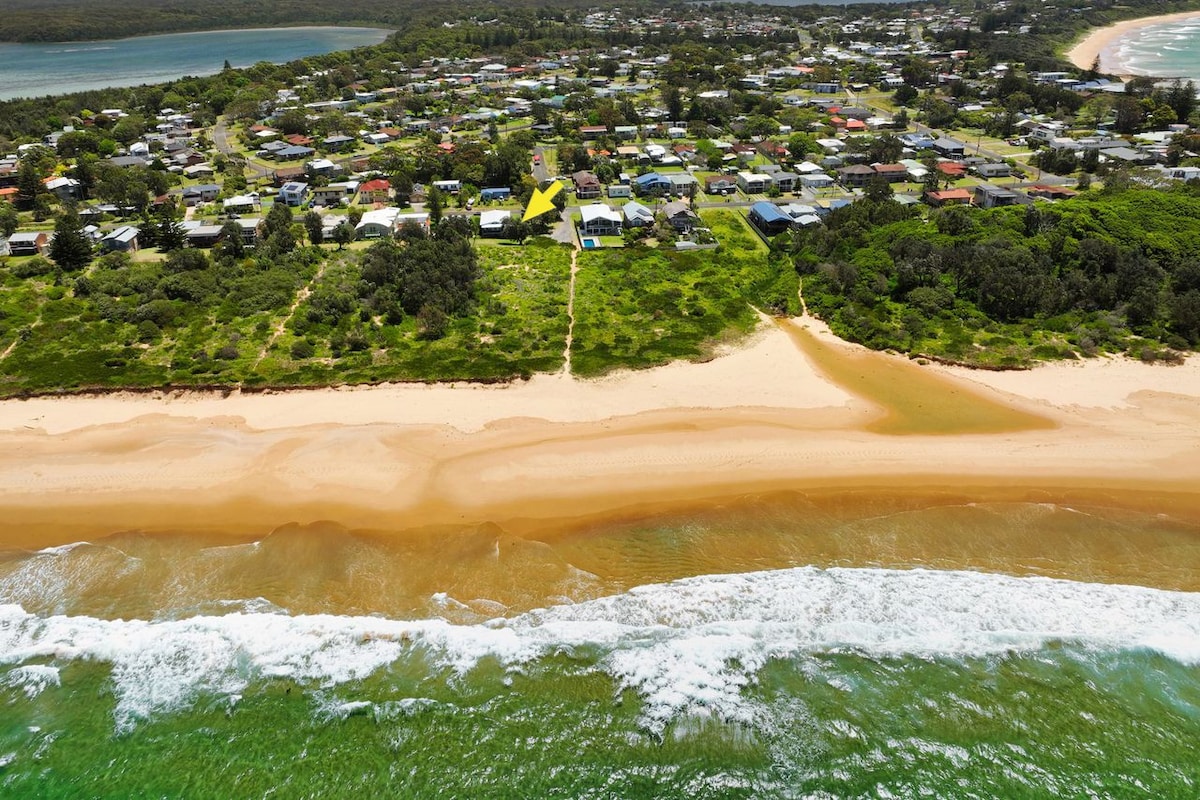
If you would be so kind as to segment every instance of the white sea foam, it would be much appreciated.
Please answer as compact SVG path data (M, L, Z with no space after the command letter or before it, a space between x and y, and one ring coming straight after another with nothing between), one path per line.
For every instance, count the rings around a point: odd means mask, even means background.
M0 687L9 687L22 689L29 700L41 694L44 690L52 686L56 687L62 685L59 671L56 667L44 665L33 664L16 667L0 676Z
M562 654L586 669L602 670L643 698L645 723L656 730L682 715L708 712L730 721L750 722L758 713L743 691L767 662L833 651L851 651L873 656L967 657L1037 649L1054 640L1093 650L1152 649L1187 664L1200 664L1200 594L964 572L797 568L789 570L694 578L573 605L558 606L477 625L454 625L440 619L401 621L378 618L241 613L154 622L35 616L14 605L0 606L0 664L83 659L111 663L118 729L125 729L150 714L185 707L199 694L238 695L255 679L283 678L324 689L359 680L401 659L425 659L433 669L466 674L486 657L515 672L546 656Z

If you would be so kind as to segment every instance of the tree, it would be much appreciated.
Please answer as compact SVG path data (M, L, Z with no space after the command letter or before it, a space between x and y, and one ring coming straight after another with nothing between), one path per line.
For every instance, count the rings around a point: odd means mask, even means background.
M240 259L246 254L241 225L236 220L230 220L222 226L220 241L218 245L219 255L224 258Z
M160 217L156 232L157 245L160 251L167 252L183 248L186 242L186 235L183 227L170 213L164 213Z
M323 233L323 222L319 213L315 211L308 211L304 217L304 225L310 242L315 245L321 244L324 240Z
M431 186L427 194L426 203L426 210L429 215L429 223L431 228L436 227L441 220L444 204L443 196L440 190L435 186Z
M23 210L29 210L34 208L39 197L46 194L45 186L43 182L44 175L40 168L38 161L32 154L28 154L21 158L18 169L17 184L17 207Z
M354 240L355 232L354 226L347 221L343 221L334 228L332 234L333 240L338 246L337 250L342 250L348 244Z
M911 85L905 84L897 88L893 96L894 102L900 106L906 106L918 97L918 90Z
M502 225L501 233L503 237L517 242L519 244L523 244L526 239L531 235L532 229L528 222L521 221L514 216L510 216Z
M78 215L73 208L67 208L60 214L55 224L54 238L50 246L49 256L63 271L77 271L88 265L92 258L92 249L91 242L83 231L83 225Z
M19 225L19 218L17 209L11 203L5 202L0 202L0 235L7 237L12 235L17 229Z
M869 180L865 189L865 198L870 201L879 202L890 200L893 195L892 187L886 178L881 175L875 175Z

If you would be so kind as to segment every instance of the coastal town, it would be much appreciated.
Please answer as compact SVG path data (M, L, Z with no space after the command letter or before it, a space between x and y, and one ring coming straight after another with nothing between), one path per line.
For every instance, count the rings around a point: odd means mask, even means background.
M10 0L0 14L0 593L0 796L27 798L588 798L605 799L1194 797L1200 770L1200 102L1190 78L1199 71L1200 13L1175 0L972 0L801 6L522 0L240 3L234 0ZM67 70L29 69L58 95L12 92L12 64L37 55ZM78 63L120 64L129 71L73 83ZM158 66L178 49L175 73L137 72ZM268 56L267 31L289 49Z
M859 202L895 204L901 216L937 221L952 209L1043 208L1112 186L1164 189L1200 178L1200 141L1190 133L1197 100L1192 84L1102 74L1098 57L1072 69L1038 70L1021 63L997 63L968 48L945 49L946 37L980 30L978 21L954 11L905 8L893 18L832 13L804 26L763 10L709 17L697 12L639 17L612 10L581 14L579 28L627 37L630 45L386 60L369 49L331 69L271 68L215 109L170 90L152 92L155 103L84 110L33 140L9 142L0 158L0 254L13 277L34 277L95 268L106 253L127 259L110 265L164 263L183 248L214 253L214 257L277 256L305 244L351 259L373 242L433 235L443 225L478 243L527 244L539 237L582 251L652 249L790 252L797 263L833 216ZM2 336L3 359L30 339L30 326L14 315ZM557 189L555 213L526 219L523 214L535 192ZM1028 35L1029 25L992 20L986 33L995 38ZM289 288L292 312L318 288L315 274ZM670 46L635 43L674 33L687 40ZM1191 321L1172 340L1178 348L1198 334ZM706 42L720 36L735 36L740 46L724 50ZM274 314L269 328L291 327L293 316ZM469 19L461 24L485 31L490 23ZM258 361L279 341L262 341ZM293 341L295 359L310 348Z

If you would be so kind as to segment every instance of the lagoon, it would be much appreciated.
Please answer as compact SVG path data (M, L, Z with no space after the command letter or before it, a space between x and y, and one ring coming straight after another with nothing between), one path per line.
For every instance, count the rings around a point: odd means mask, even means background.
M0 100L164 82L190 75L209 75L220 71L226 59L235 67L244 67L263 61L283 63L297 58L380 43L392 32L386 29L324 26L212 31L139 37L106 41L26 44L0 43Z

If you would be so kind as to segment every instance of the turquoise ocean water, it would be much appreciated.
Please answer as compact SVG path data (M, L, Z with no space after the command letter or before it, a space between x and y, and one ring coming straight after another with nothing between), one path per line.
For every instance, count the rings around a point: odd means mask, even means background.
M574 798L1112 797L1195 798L1200 790L1200 592L975 569L932 568L901 552L900 543L937 527L1017 552L1046 540L1080 571L1100 558L1195 563L1197 529L1161 515L1113 514L1034 504L918 509L839 522L795 516L799 506L749 502L728 513L646 520L517 543L493 529L474 530L441 545L398 544L334 529L290 529L237 545L129 533L101 542L2 555L0 570L0 797L551 797ZM894 560L880 565L841 565L837 546L821 564L799 564L822 538L896 545Z
M26 44L0 43L0 100L48 95L103 88L159 83L189 75L196 76L218 73L227 59L235 67L245 67L262 61L282 63L298 58L382 42L391 31L373 28L299 27L291 28L217 31L151 36L106 41Z
M1185 20L1153 25L1138 29L1110 44L1101 54L1101 65L1107 71L1167 78L1180 78L1194 80L1200 85L1200 11L1196 16Z

